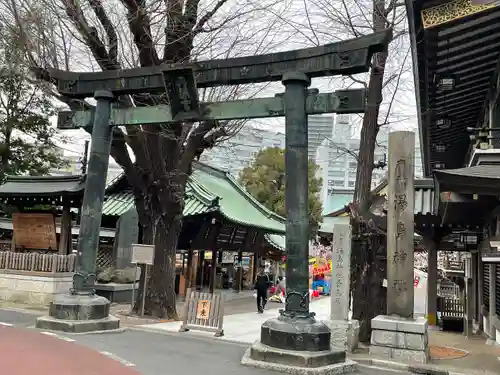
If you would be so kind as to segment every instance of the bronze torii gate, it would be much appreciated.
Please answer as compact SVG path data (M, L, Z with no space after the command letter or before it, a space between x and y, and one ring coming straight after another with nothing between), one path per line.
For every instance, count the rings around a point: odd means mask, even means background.
M252 348L251 357L257 361L264 360L284 364L297 363L299 367L318 367L344 362L345 350L330 347L330 330L323 323L317 322L309 310L308 265L307 261L309 232L308 205L308 136L307 117L309 113L319 113L317 99L324 98L330 109L350 108L348 97L355 94L321 94L307 90L311 78L338 75L349 75L368 71L373 53L385 51L392 36L392 30L385 31L346 41L317 47L271 54L222 60L214 60L183 65L176 64L126 70L91 73L78 73L49 69L34 69L37 77L54 83L61 95L72 98L84 98L92 96L98 101L94 112L77 112L73 115L63 114L59 123L68 127L93 125L87 180L83 203L78 250L77 271L74 278L74 287L70 295L56 297L50 308L50 316L37 319L37 327L77 332L117 328L120 322L109 315L109 300L94 295L93 286L95 279L95 253L98 245L101 216L112 137L111 125L133 124L146 119L143 109L112 110L111 103L117 95L144 93L168 93L169 111L164 111L165 107L154 108L148 119L179 121L199 121L205 119L237 118L234 112L238 102L203 104L198 101L197 88L225 85L234 85L282 80L286 92L278 98L266 98L267 105L274 99L276 106L258 110L252 107L253 101L238 101L246 104L246 114L263 117L265 111L271 117L275 110L285 116L286 128L285 178L287 189L285 198L287 210L286 239L287 261L287 288L286 305L278 318L268 320L261 327L261 342ZM217 114L217 108L232 107L234 117ZM282 350L290 350L293 355L283 355ZM363 110L358 101L356 111Z

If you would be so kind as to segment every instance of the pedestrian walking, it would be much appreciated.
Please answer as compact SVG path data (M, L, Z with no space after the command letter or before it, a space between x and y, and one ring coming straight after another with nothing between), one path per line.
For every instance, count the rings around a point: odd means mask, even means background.
M267 294L271 283L269 275L265 272L263 267L260 267L258 272L256 276L256 280L254 288L256 290L257 304L258 313L263 313L265 306L267 302Z

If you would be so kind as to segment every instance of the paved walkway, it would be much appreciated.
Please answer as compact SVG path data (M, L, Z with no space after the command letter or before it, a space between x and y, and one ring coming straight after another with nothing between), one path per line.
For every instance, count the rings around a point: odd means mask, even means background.
M62 340L52 336L33 330L12 328L7 326L0 326L0 345L2 373L20 375L52 375L56 374L73 375L140 375L137 370L109 357L104 354L74 343L72 339Z
M220 339L224 340L250 344L260 338L260 328L263 322L278 315L280 309L284 308L282 304L269 302L263 314L258 314L255 307L253 311L239 314L225 315L224 320L224 331L225 335ZM330 312L330 298L321 298L312 302L310 306L311 310L316 313L316 318L320 320L324 320L328 319ZM143 325L139 326L148 329L167 332L178 332L182 322L175 322L169 322ZM196 332L195 334L209 336L213 336L213 334L202 332Z

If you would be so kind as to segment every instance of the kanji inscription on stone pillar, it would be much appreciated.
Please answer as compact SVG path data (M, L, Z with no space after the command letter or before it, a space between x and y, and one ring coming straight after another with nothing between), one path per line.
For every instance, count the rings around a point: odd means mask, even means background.
M413 317L414 303L414 247L414 158L415 136L413 132L405 131L390 132L388 150L389 154L388 217L387 244L388 248L387 267L387 314L409 318Z
M331 301L331 320L348 320L349 306L350 280L350 267L351 245L351 228L349 224L335 224L333 236L332 257Z

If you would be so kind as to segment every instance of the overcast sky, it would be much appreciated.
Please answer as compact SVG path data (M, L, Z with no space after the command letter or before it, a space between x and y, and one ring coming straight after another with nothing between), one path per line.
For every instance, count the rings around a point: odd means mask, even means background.
M260 54L321 45L352 37L352 33L344 23L349 19L359 32L369 33L368 23L371 18L370 14L371 4L369 0L349 0L345 2L348 14L341 9L338 1L328 0L229 0L227 6L222 9L209 26L214 27L224 22L225 27L215 32L203 34L195 40L195 53L198 60ZM392 130L417 130L416 109L411 61L407 36L402 36L392 43L385 76L387 84L385 91L380 122L385 121L390 102L391 108L387 121ZM115 0L111 0L107 3L111 16L122 29L121 53L124 66L134 66L134 51L129 49L130 41L120 8ZM323 92L330 92L344 88L358 88L363 86L347 78L313 79L311 86ZM245 88L242 97L257 96L273 96L284 91L283 87L279 82L265 85L253 85ZM72 53L81 58L71 60L71 69L81 71L97 70L96 64L82 46ZM82 153L85 140L89 138L86 132L80 130L63 132L71 138L71 143L62 146L66 153ZM246 126L255 126L277 131L284 132L284 119L262 119L250 121ZM403 8L397 15L401 19L396 27L403 33L407 30ZM200 15L213 7L215 0L205 0L200 8ZM163 24L160 19L152 31L157 33L160 45L163 31ZM356 75L357 80L367 82L367 74ZM353 116L359 123L361 116ZM224 90L219 90L218 94L224 94ZM234 17L236 11L240 16Z

